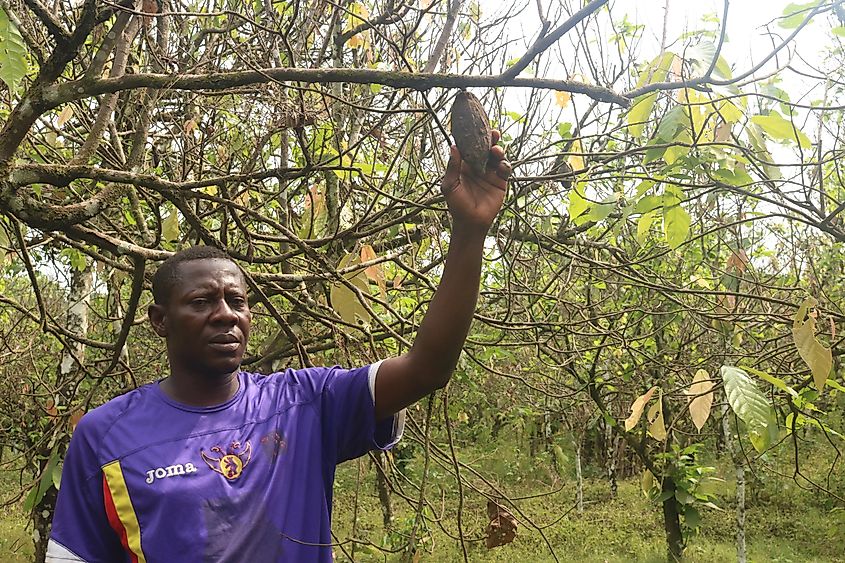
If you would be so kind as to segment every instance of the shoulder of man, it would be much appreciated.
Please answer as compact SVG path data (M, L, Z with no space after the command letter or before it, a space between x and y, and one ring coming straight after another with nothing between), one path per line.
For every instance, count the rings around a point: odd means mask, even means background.
M369 372L370 366L365 366L351 369L335 365L330 367L312 367L297 369L289 368L283 371L265 375L251 373L247 374L256 385L266 390L282 386L291 399L296 399L301 402L310 401L321 395L334 378L359 376L366 377Z
M87 412L82 416L74 430L74 436L83 436L89 439L98 440L102 438L116 422L132 408L138 408L147 397L151 384L148 384L122 394Z

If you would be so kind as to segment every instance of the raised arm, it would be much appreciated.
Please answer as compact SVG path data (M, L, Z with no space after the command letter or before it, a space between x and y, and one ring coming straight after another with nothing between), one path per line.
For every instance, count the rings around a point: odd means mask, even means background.
M501 147L495 146L499 139L499 132L494 130L488 166L483 176L476 175L463 161L455 145L450 148L450 159L441 186L452 220L452 232L442 279L418 331L412 348L404 355L385 360L381 365L376 379L375 406L377 420L388 417L437 389L445 386L454 370L468 332L477 301L485 236L503 203L511 170Z

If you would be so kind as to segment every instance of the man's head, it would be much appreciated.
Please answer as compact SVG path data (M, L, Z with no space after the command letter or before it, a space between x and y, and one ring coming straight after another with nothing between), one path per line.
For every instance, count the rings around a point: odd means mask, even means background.
M244 277L238 266L223 252L213 247L197 246L179 252L167 259L154 274L152 289L155 303L149 307L150 322L158 335L166 339L172 374L177 377L186 374L191 376L212 377L230 374L238 369L245 351L251 324L251 315L247 301L247 290Z
M155 304L166 305L172 289L181 279L180 266L188 262L196 260L215 259L225 260L234 263L225 252L215 247L198 245L184 249L167 258L158 268L154 274L152 282L152 291Z

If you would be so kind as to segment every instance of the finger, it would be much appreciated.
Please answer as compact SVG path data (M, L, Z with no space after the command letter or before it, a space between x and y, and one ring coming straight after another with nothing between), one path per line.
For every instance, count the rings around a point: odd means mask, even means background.
M501 137L501 132L495 129L491 131L491 146L496 146L499 141Z
M509 161L503 159L499 162L497 167L495 170L497 176L503 180L507 181L512 173L512 166Z
M450 156L445 173L441 182L441 191L445 196L452 192L457 185L459 181L462 165L462 161L460 153L456 146L452 145L450 148Z
M498 145L494 145L490 150L490 159L496 162L500 161L505 158L505 153L504 148Z

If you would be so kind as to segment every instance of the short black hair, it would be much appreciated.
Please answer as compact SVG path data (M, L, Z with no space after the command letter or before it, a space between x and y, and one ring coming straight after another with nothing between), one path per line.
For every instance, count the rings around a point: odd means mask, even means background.
M215 247L200 245L186 248L172 255L161 264L153 275L152 284L152 290L154 302L161 305L167 304L173 288L180 279L179 268L183 263L196 260L211 259L221 259L235 263L230 256L223 251Z

